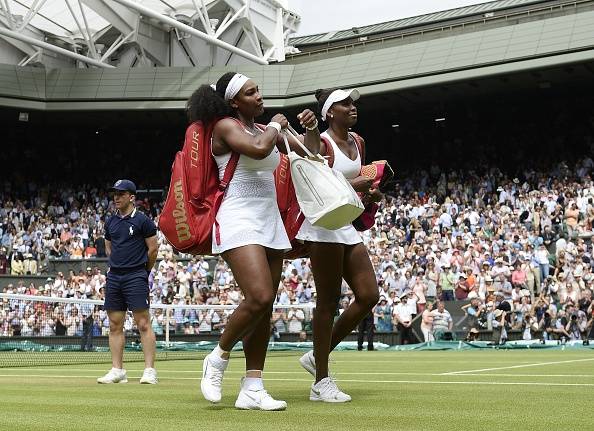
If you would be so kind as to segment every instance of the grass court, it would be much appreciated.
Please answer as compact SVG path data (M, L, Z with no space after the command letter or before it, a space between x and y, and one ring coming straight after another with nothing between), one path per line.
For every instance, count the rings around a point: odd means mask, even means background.
M483 351L360 352L346 351L333 353L331 369L341 388L353 397L352 403L338 404L315 403L308 400L311 378L298 364L299 352L273 352L269 355L264 379L266 387L274 397L288 401L288 409L283 412L238 411L233 407L245 363L240 353L235 353L225 374L223 401L214 406L202 398L199 387L202 353L197 353L195 360L162 361L157 364L160 382L157 386L140 385L138 381L142 373L142 363L134 362L127 364L129 384L99 385L95 380L109 369L107 364L0 368L0 430L220 430L261 431L338 429L343 430L557 430L594 430L594 420L591 414L591 404L594 397L594 355L588 351L533 350Z

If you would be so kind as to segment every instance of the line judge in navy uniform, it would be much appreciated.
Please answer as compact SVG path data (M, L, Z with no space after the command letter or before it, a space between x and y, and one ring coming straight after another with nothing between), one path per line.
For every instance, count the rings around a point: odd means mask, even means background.
M157 376L154 364L156 346L155 335L151 326L149 310L149 294L148 275L156 261L158 246L155 222L134 207L136 188L135 184L129 180L123 179L117 181L111 189L117 212L105 221L105 239L106 251L109 258L109 270L107 277L104 309L107 311L110 323L109 343L112 357L112 369L104 376L98 379L98 383L127 383L127 374L123 367L123 352L125 344L125 337L123 329L127 310L131 311L140 333L145 362L145 368L140 383L157 384Z

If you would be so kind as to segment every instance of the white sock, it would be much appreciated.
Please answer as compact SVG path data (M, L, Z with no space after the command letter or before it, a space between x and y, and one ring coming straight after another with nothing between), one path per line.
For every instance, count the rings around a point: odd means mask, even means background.
M256 391L262 390L264 389L263 382L262 378L260 376L259 378L253 377L245 377L244 381L243 382L243 388L247 390Z
M209 356L211 357L211 360L217 368L221 369L225 369L227 365L228 361L228 359L224 359L222 356L223 354L228 353L220 348L220 347L217 343L217 345L214 349Z

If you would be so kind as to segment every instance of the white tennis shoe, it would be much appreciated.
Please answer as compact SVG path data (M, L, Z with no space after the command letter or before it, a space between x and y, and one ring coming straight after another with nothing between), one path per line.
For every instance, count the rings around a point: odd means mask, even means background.
M155 368L145 368L142 376L140 380L141 385L142 384L157 384L158 382L157 373Z
M102 377L98 378L97 381L100 384L127 383L128 382L127 378L126 369L120 369L112 368L109 372Z
M316 374L316 367L314 354L313 350L310 350L300 357L299 361L302 367L315 378Z
M310 392L310 401L319 401L331 403L342 403L351 401L351 397L339 389L334 381L331 377L327 377L316 383L312 384Z
M241 389L235 404L236 409L249 410L253 410L274 411L285 410L287 407L287 402L280 400L276 400L270 396L265 389L253 390L244 389L244 378L241 379Z
M203 361L203 373L201 381L201 391L205 399L213 403L217 403L221 401L222 395L222 384L223 376L228 364L228 360L221 359L221 365L217 366L217 364L212 360L211 355L213 354L208 354Z

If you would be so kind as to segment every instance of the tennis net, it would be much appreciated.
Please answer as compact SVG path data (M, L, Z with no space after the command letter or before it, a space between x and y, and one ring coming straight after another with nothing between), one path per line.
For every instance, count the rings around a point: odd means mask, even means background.
M9 294L0 293L0 367L105 363L111 363L109 348L109 319L103 307L103 301L96 300ZM230 316L237 305L194 305L182 303L178 304L150 304L151 325L157 337L157 361L201 358L214 347ZM291 305L274 305L271 323L271 341L270 350L283 351L299 349L299 343L281 342L281 336L290 341L298 341L300 335L311 329L312 303ZM139 332L135 325L132 313L127 312L124 327L126 338L124 362L136 362L144 360ZM235 350L241 350L240 342Z

